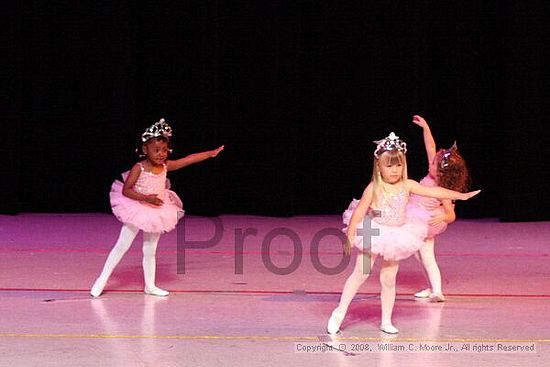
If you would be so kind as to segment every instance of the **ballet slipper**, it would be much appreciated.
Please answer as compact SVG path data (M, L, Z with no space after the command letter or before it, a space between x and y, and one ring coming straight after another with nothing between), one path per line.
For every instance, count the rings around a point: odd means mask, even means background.
M345 314L340 313L335 309L332 313L327 325L327 332L332 335L336 334L340 331L340 327L342 323L345 316Z
M106 287L106 282L104 282L98 278L93 285L90 291L91 296L95 298L100 296L103 292L105 285Z
M414 297L417 298L429 298L431 295L432 294L431 289L428 288L420 291L414 294Z
M145 288L144 291L145 294L150 295L161 297L164 297L169 295L169 292L155 286L156 287Z
M391 334L396 334L399 332L397 328L396 328L390 323L384 323L380 325L380 330L386 333Z

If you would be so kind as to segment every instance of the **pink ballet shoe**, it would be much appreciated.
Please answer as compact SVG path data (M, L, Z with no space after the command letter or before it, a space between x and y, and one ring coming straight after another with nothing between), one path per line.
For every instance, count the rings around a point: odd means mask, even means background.
M99 279L97 279L92 287L90 291L91 296L95 298L100 296L103 292L106 283L102 281Z
M342 323L345 316L345 315L340 313L335 309L332 313L327 325L327 332L332 335L336 334L340 331L340 327Z
M155 286L156 287L147 288L147 286L144 290L144 293L148 295L151 295L160 297L164 297L169 295L169 292Z
M428 288L420 291L414 294L414 297L417 298L429 298L431 295L432 294L431 289Z
M386 333L391 334L396 334L399 332L397 328L396 328L390 323L384 323L380 325L380 330Z

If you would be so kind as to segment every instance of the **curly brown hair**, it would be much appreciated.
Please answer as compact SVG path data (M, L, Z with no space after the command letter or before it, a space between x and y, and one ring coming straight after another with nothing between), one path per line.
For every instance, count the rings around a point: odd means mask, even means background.
M470 177L468 168L464 159L456 149L446 150L442 149L437 152L436 156L438 181L438 186L460 192L467 192L470 185ZM446 155L445 160L447 164L443 167L441 160L444 154Z

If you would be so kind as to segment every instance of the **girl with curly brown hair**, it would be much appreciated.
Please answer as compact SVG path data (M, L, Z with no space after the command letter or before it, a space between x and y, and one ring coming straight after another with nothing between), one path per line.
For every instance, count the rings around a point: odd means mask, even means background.
M415 298L429 298L434 302L443 302L445 298L441 289L441 274L435 258L434 247L434 240L435 236L445 231L448 224L452 223L456 218L453 201L446 199L442 200L412 195L409 201L406 215L424 219L428 224L428 234L424 244L416 256L422 263L431 287L415 293ZM456 143L449 149L436 150L436 144L428 124L421 116L415 115L412 122L423 128L423 136L429 164L428 175L420 181L421 185L433 187L437 186L460 192L466 192L469 185L469 172L465 161L458 151Z

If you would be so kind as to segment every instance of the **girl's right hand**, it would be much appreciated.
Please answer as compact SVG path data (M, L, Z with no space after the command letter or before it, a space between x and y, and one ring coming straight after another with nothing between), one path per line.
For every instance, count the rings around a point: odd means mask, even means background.
M475 191L464 193L462 194L460 200L467 200L475 196L481 192L481 190L477 190Z
M158 198L156 194L152 194L148 195L145 195L144 199L142 200L148 203L156 206L160 206L163 205L163 201L159 198Z
M347 235L346 237L346 241L344 244L344 254L346 255L350 255L353 244L355 240L354 236Z

